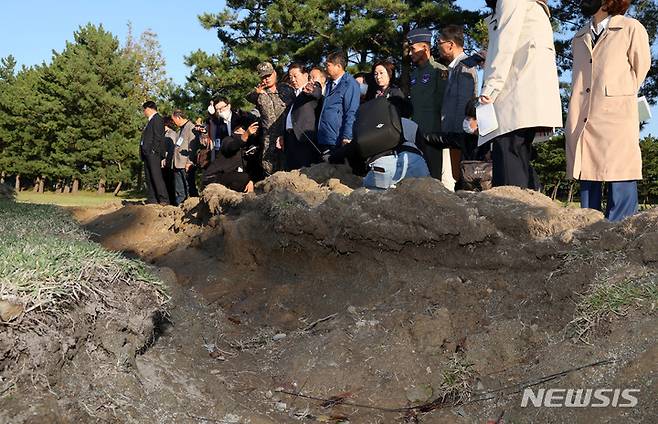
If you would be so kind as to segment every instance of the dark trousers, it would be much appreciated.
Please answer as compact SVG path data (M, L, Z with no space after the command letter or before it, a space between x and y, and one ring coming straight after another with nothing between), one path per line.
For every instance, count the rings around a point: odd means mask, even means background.
M199 193L197 188L196 179L196 174L197 170L196 166L192 166L189 171L186 172L187 188L189 197L199 197Z
M637 186L637 181L616 181L606 183L606 187L608 192L608 199L605 214L605 218L611 221L619 221L634 214L639 210ZM586 208L595 209L601 211L603 182L580 180L581 198L581 207Z
M285 134L284 147L286 167L287 170L292 170L310 166L318 161L319 153L315 144L304 136L302 140L298 140L295 134L292 130L287 130Z
M189 196L188 184L187 177L187 172L183 169L174 169L173 172L174 186L175 196L175 200L174 204L177 206L183 203Z
M163 177L167 190L169 202L172 204L175 204L175 198L174 175L174 171L170 168L171 164L162 169Z
M351 142L338 148L332 148L336 146L329 146L323 145L319 146L320 150L323 152L330 150L329 163L334 164L345 164L345 160L352 169L352 171L355 175L364 176L368 173L368 168L366 162L359 153L355 142Z
M147 203L152 203L169 204L169 198L161 167L161 160L158 154L143 155L145 174L145 180L147 188Z
M343 147L345 147L340 143L335 145L323 144L318 145L318 149L319 149L323 156L327 153L331 154L337 151Z
M442 176L443 154L443 149L435 146L429 145L424 145L424 156L428 166L431 176L436 179L441 180Z
M535 136L536 128L527 128L521 129L499 136L492 140L492 163L493 167L492 186L515 186L523 188L528 188L536 190L538 186L538 181L536 181L536 174L530 163L532 156L532 142Z
M266 174L267 175L271 175L277 172L285 169L285 158L282 150L276 147L276 141L277 137L264 131L263 138L263 144L262 167Z

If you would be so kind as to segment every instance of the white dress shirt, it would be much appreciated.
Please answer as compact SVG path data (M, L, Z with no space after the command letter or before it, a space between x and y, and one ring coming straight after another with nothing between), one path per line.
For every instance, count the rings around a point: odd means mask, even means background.
M469 56L464 52L462 52L462 53L455 57L448 67L449 69L449 79L452 79L453 72L456 67L462 60L467 58Z
M590 28L592 32L593 42L595 43L607 29L608 28L611 17L612 16L608 16L600 22L598 24L595 28L594 24L594 20L592 19L590 23Z
M286 130L292 129L293 128L292 117L292 111L294 103L294 102L292 103L290 107L289 113L287 114L286 123ZM296 98L301 93L302 89L296 89L295 93Z

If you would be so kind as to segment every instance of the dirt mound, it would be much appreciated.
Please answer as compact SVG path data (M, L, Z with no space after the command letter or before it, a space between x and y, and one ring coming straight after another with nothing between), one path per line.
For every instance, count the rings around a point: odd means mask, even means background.
M182 209L171 206L164 207L153 205L130 205L117 209L113 208L109 210L105 209L97 210L96 218L78 210L73 210L74 216L78 217L92 235L93 240L102 240L104 246L112 250L124 252L128 257L139 257L149 260L162 255L177 247L179 239L173 231L176 223L182 220L185 213Z
M146 384L129 388L130 397L142 399L118 416L150 422L148 408L160 403L160 411L177 422L364 422L477 423L504 414L509 423L525 421L591 423L592 419L645 422L658 414L655 360L656 334L658 212L647 211L619 224L607 223L598 212L564 208L541 194L512 188L499 188L483 193L450 192L434 179L405 180L395 189L383 192L366 190L343 168L322 164L298 172L278 173L257 185L255 194L241 194L213 184L181 208L127 207L87 223L107 247L133 252L169 271L176 295L172 311L172 325L136 363ZM638 408L521 408L521 394L525 388L640 388ZM161 375L178 377L165 394L152 392ZM91 405L103 404L100 396Z
M464 192L457 193L463 199L481 215L490 220L500 232L516 239L539 239L561 235L565 233L570 234L581 229L587 228L595 223L603 220L603 214L595 210L575 208L567 209L540 193L513 187L497 187L482 193Z
M355 189L362 187L362 178L353 174L351 168L346 165L332 165L325 163L321 163L308 168L304 168L299 171L302 174L322 185L328 185L331 181L338 182L345 185L350 188Z

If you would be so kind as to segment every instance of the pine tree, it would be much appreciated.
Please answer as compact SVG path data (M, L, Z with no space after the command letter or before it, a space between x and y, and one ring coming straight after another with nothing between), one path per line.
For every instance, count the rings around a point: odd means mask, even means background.
M4 177L9 174L7 173L10 163L8 148L11 135L11 131L9 125L11 116L8 112L12 101L12 93L16 78L15 74L16 70L16 60L11 54L8 57L0 59L0 170L2 182L4 184Z
M136 161L140 120L139 108L135 101L135 75L138 71L137 62L122 52L117 38L102 28L89 24L74 33L74 43L68 43L62 54L55 53L51 65L45 71L42 93L55 99L54 107L48 115L53 119L51 127L53 149L50 159L62 168L57 174L63 178L69 177L88 185L97 185L100 191L104 191L105 184L129 181L130 161Z
M139 37L139 39L135 40L132 29L132 25L129 21L127 32L126 41L122 52L137 62L140 71L135 75L136 79L135 83L137 87L135 94L137 97L137 101L142 103L147 100L152 100L161 103L168 100L167 96L170 94L172 81L166 76L165 60L161 50L161 46L156 33L149 29L145 30Z
M0 123L0 131L3 142L0 166L5 172L16 176L16 189L20 188L21 184L32 178L40 178L44 175L51 174L57 166L49 162L51 146L48 140L49 132L52 128L50 121L43 118L49 114L51 106L49 99L43 97L39 90L42 85L45 66L38 66L31 68L23 68L10 83L5 83L0 98L0 115L4 115Z
M215 14L207 13L199 17L204 28L216 31L223 48L220 54L210 55L198 50L189 56L186 63L193 68L187 87L193 97L198 97L203 104L214 94L221 92L239 100L258 82L254 67L261 61L270 60L282 70L292 60L308 64L320 64L327 53L340 49L347 54L351 70L368 70L374 61L381 58L394 58L402 72L401 81L404 85L410 66L409 59L404 53L404 40L408 31L415 27L425 26L435 29L448 22L462 23L473 29L482 17L478 13L461 11L451 0L436 1L400 0L314 0L302 1L280 0L254 0L242 1L228 0L224 10Z
M656 204L658 201L658 139L652 136L647 136L640 142L640 146L642 154L643 164L643 179L639 182L638 187L639 201L645 204Z

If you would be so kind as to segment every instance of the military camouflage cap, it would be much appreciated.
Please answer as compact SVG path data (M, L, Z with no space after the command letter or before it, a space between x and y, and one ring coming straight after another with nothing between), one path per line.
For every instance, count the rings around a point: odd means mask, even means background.
M273 65L269 62L263 62L257 65L257 71L260 78L273 74L275 71Z

